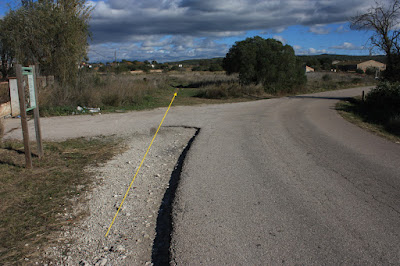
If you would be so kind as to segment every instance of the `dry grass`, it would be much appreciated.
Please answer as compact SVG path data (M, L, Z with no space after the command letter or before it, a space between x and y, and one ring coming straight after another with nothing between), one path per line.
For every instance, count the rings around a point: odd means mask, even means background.
M182 105L218 103L262 99L272 96L265 93L261 85L240 86L237 75L227 75L223 72L176 72L134 75L128 74L101 74L94 72L81 72L77 85L72 87L60 87L56 85L39 90L39 99L42 116L53 115L64 115L76 113L77 106L100 107L103 112L113 112L117 110L140 110L168 106L173 93L178 89L183 93L179 93L177 100L174 105ZM307 74L308 80L307 85L300 88L290 94L309 93L328 90L340 89L358 86L370 85L374 83L373 78L347 73L317 72ZM275 96L284 96L290 93L284 92Z
M146 97L153 94L158 90L164 90L168 87L164 76L154 77L139 77L124 75L102 75L86 73L80 76L78 83L75 87L61 87L57 85L41 89L39 95L39 100L41 107L42 115L54 114L54 111L64 112L63 107L72 112L77 106L98 107L105 109L108 107L116 107L136 105L142 104Z
M84 170L86 166L101 163L112 157L121 147L116 139L108 138L96 138L88 139L80 138L61 142L46 142L44 146L45 156L40 160L34 155L33 160L34 169L30 170L25 169L23 146L20 141L6 141L0 148L0 210L2 214L0 218L0 265L9 264L34 264L33 259L37 259L49 240L51 233L59 230L63 225L74 223L85 214L73 212L73 200L79 200L80 194L90 188L92 181L91 175Z
M57 85L47 87L39 90L39 99L41 116L73 114L76 110L77 106L96 107L100 107L102 112L106 112L118 110L136 110L153 108L163 106L167 106L173 94L178 88L197 89L207 86L217 86L225 82L231 82L237 80L237 76L228 76L223 73L178 72L138 75L122 74L118 75L112 74L103 75L95 73L82 72L80 77L76 86L72 87L61 87ZM194 94L186 97L194 97L197 93ZM186 104L191 101L185 101ZM182 98L185 94L180 95ZM206 102L205 98L202 103Z
M311 72L306 74L307 76L307 82L304 93L309 93L323 91L347 88L361 86L376 85L377 81L373 77L354 73L334 72Z
M242 86L237 82L228 82L215 85L206 85L200 90L196 96L198 97L212 99L220 99L235 98L239 98L245 96L254 96L258 97L264 94L264 88L260 85L250 85Z

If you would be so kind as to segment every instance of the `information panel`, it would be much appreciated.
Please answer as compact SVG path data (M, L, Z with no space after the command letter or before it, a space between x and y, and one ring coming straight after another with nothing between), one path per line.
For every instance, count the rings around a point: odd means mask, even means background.
M27 107L26 111L32 110L36 108L36 101L34 81L33 71L32 67L22 67L22 72L23 76L27 76L29 92L29 97L27 100Z

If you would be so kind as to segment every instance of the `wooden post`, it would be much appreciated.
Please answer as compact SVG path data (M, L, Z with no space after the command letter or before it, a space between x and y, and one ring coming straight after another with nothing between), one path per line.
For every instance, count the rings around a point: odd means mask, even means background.
M38 92L37 76L38 74L38 65L33 66L32 64L32 67L33 71L34 85L35 89L36 107L33 111L34 113L34 122L36 135L37 147L38 155L39 159L41 159L43 155L42 138L41 134L40 119L39 111Z
M366 101L365 100L365 93L363 89L362 94L362 102Z
M20 106L20 110L21 122L23 137L25 154L26 168L32 168L32 161L29 143L29 135L27 119L26 113L25 92L25 90L23 82L22 67L20 64L16 64L16 70L17 82L19 98Z

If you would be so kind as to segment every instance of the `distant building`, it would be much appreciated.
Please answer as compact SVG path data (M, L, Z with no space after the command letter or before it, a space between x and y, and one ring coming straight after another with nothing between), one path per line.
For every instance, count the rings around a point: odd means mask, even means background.
M314 68L307 66L305 68L306 73L313 72L315 71Z
M386 69L386 64L373 60L370 60L357 64L357 69L360 69L364 71L364 72L369 68L375 68L380 70L381 71L387 70Z
M346 71L355 72L357 69L357 64L361 62L349 61L343 61L336 64L337 68L341 71Z
M375 68L380 70L381 71L385 70L386 68L386 64L373 60L370 60L362 62L360 61L353 61L341 62L337 64L337 67L342 71L354 71L354 72L358 69L360 69L364 71L364 72L369 68Z
M161 69L154 69L150 70L150 73L161 73L164 71Z

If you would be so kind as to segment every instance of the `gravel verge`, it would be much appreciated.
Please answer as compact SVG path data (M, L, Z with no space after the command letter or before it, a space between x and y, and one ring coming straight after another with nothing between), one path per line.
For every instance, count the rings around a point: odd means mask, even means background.
M85 209L89 216L72 226L65 226L51 246L45 252L46 260L42 262L52 265L151 265L153 242L155 238L157 218L161 203L170 181L171 174L176 166L178 159L190 140L196 134L196 129L180 127L163 127L159 132L119 213L107 238L105 234L142 159L154 134L154 129L147 134L136 133L127 140L128 150L114 158L99 168L86 169L95 173L96 186L84 196L85 201L76 207L76 213Z

